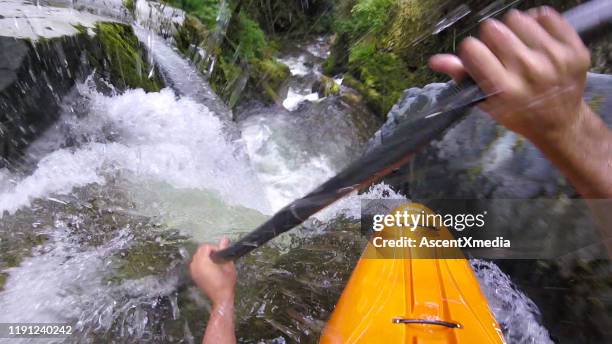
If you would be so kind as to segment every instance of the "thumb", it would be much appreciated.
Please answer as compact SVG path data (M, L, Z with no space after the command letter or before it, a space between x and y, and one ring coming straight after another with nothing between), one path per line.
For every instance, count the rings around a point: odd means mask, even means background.
M467 74L462 62L457 56L450 54L439 54L431 57L429 61L429 65L431 69L437 72L446 74L450 76L455 82L461 81Z
M230 241L227 237L223 237L220 241L219 245L219 249L221 250L226 248L229 247Z

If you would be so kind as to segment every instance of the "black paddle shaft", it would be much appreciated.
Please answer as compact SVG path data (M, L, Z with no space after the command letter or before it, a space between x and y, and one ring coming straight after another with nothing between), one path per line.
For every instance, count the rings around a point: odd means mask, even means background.
M236 260L272 239L302 223L312 215L355 190L360 190L370 185L406 163L418 149L438 137L455 122L464 117L468 109L487 97L470 78L469 79L456 86L452 84L439 95L440 101L432 107L411 116L397 127L393 133L383 139L381 144L367 154L351 164L341 172L304 197L293 202L279 211L272 217L253 231L229 247L211 254L214 261L220 262ZM583 38L588 34L612 21L612 0L595 0L576 7L564 13L565 17Z

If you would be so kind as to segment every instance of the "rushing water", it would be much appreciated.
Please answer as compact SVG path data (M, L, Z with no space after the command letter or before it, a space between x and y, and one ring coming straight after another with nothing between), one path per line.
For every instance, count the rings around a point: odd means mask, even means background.
M0 321L75 322L80 342L149 340L169 342L195 342L201 338L208 303L191 284L184 269L190 253L198 242L218 240L223 234L234 238L258 225L275 210L312 189L358 156L376 125L336 97L309 96L320 65L303 63L306 58L319 62L326 53L322 39L281 57L293 71L289 95L292 106L260 105L236 115L241 120L234 125L226 108L219 104L197 72L161 39L138 28L140 38L152 49L155 60L173 87L153 94L134 89L121 94L99 91L93 78L79 85L66 100L61 119L29 148L30 167L22 171L0 170L0 268L7 279L0 297ZM242 342L315 342L365 243L358 230L360 198L405 198L382 184L361 195L351 195L315 217L291 234L285 235L247 257L238 266L240 276L237 306L238 336ZM493 263L472 262L493 310L508 337L519 342L547 342L549 333L536 321L538 310Z

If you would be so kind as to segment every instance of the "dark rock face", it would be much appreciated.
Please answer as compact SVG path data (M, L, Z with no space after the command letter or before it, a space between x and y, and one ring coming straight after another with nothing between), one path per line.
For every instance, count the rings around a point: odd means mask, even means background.
M412 162L388 178L386 181L412 198L515 198L556 197L562 194L574 197L575 193L558 171L530 142L498 125L486 114L475 108L467 117L452 128L440 139L435 141L416 155ZM370 142L370 147L379 144L383 136L389 135L402 120L412 112L432 106L441 91L446 88L447 84L430 84L422 89L414 88L406 90L400 102L393 107L388 116L388 120ZM590 73L585 98L593 109L599 113L609 125L612 125L612 99L612 76Z
M10 37L0 37L0 88L0 155L3 159L0 163L1 168L8 160L13 161L17 159L21 151L40 133L46 129L57 117L62 96L66 94L74 84L74 80L83 75L84 67L81 58L81 53L85 47L87 39L86 34L81 34L74 36L48 40L43 40L33 43L28 40L21 40Z
M141 87L148 91L158 90L163 86L156 69L151 78L147 78L145 71L150 71L144 49L139 43L130 26L114 23L101 23L97 25L95 36L88 35L86 28L77 34L48 39L41 38L37 41L0 36L0 168L8 166L19 169L23 150L57 119L63 97L68 94L77 81L81 81L95 70L97 75L112 82L116 90ZM120 30L121 34L108 35L111 30Z

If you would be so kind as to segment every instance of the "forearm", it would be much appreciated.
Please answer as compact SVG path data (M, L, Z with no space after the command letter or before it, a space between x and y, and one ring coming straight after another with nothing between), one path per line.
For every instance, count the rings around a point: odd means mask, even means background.
M220 305L214 305L211 311L211 315L203 339L203 344L236 344L234 318L234 304L233 299Z
M583 102L576 120L562 132L548 135L541 133L530 140L557 166L570 182L583 197L588 199L599 198L607 198L612 199L612 132L597 114L596 114Z

